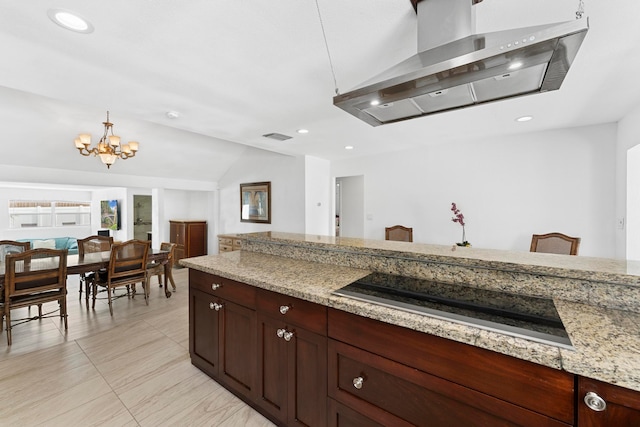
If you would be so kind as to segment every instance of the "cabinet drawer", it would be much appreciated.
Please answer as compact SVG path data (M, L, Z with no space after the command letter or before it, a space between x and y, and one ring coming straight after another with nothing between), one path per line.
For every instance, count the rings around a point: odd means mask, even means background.
M328 388L330 397L381 424L386 425L389 420L388 414L392 414L410 425L459 426L485 425L490 426L569 426L567 424L493 397L354 347L329 339L329 381Z
M233 239L229 238L219 238L218 241L219 241L219 245L223 245L232 246L233 244Z
M258 289L258 308L260 312L275 319L281 319L283 323L298 326L306 329L312 332L325 336L327 332L327 308L324 306L292 297L262 289Z
M242 246L242 240L238 239L233 239L233 250L241 250Z
M224 245L220 244L219 247L219 252L229 252L233 251L233 247L229 245Z
M568 424L574 424L574 376L568 373L480 348L393 325L365 318L331 308L328 312L328 331L329 337L352 345L480 392L562 421Z
M255 308L255 302L256 288L252 286L211 274L202 272L198 270L189 269L189 281L190 287L201 291L236 303L249 308Z

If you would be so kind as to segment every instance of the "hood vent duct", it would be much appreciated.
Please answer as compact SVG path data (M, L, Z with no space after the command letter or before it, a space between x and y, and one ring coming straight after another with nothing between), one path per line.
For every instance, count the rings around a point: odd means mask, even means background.
M348 92L334 97L335 105L371 125L376 126L484 103L559 89L588 31L588 18L573 21L481 34L475 34L475 15L473 5L483 0L417 0L418 26L418 53Z

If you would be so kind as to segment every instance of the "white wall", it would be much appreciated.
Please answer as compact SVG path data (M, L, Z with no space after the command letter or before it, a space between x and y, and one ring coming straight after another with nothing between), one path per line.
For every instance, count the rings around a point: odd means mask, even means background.
M310 156L305 156L305 234L327 235L331 235L334 222L330 203L331 195L330 162L326 160Z
M241 160L230 168L220 181L219 200L220 213L219 218L219 233L243 233L261 231L275 231L301 233L305 233L305 158L287 156L265 151L248 150ZM263 182L271 181L271 224L264 224L240 222L240 200L239 187L241 183Z
M616 125L610 124L480 140L474 139L454 144L437 145L414 150L337 162L332 163L332 176L364 175L365 221L365 238L384 239L384 227L399 224L414 228L414 242L450 245L461 240L462 229L451 221L450 203L455 202L466 217L466 238L475 247L528 251L532 234L557 231L583 238L579 254L589 256L616 257L615 212Z

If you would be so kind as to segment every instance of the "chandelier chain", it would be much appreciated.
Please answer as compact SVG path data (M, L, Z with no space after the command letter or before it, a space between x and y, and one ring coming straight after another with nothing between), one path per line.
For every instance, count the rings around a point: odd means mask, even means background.
M333 79L335 92L339 96L339 91L337 83L336 76L327 40L324 25L321 14L319 5L317 0L315 0L317 10L323 37L326 50Z
M583 0L579 0L578 3L578 8L576 12L576 19L581 19L584 13L584 2Z

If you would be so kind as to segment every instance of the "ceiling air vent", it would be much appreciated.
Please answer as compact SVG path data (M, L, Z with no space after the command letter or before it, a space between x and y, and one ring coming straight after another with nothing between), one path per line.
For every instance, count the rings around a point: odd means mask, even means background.
M293 138L291 137L283 134L277 133L270 133L262 135L264 137L274 139L279 141L283 141Z

